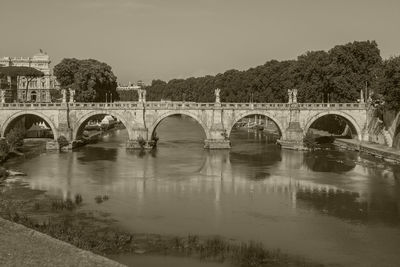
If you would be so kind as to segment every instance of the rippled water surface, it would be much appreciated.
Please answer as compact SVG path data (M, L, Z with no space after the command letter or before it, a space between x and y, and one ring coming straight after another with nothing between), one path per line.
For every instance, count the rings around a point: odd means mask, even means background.
M228 151L208 151L203 149L204 134L196 122L178 117L170 117L163 121L157 131L160 141L158 148L150 153L131 152L125 150L126 130L119 130L104 137L104 142L82 148L71 153L47 153L12 166L29 174L24 179L31 188L47 190L48 194L68 197L78 193L82 195L85 203L84 209L106 211L122 228L137 232L186 235L190 233L204 235L217 235L240 240L255 240L263 242L268 248L279 248L288 253L301 255L320 262L350 266L400 266L400 169L380 160L348 151L321 151L311 153L281 150L275 144L267 142L265 135L239 130L232 133L232 149ZM94 200L95 195L105 195L111 198L107 201L97 205Z

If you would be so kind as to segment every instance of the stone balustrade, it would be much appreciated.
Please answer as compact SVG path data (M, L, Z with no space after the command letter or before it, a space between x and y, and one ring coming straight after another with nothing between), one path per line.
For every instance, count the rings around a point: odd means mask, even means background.
M95 103L82 103L78 102L68 103L19 103L0 103L0 109L44 109L48 108L55 109L63 109L67 107L71 109L144 109L142 108L151 109L199 109L199 110L206 109L232 109L236 110L261 109L289 109L295 107L302 110L325 109L339 110L343 109L350 110L348 109L362 110L368 108L368 104L362 103L299 103L295 104L283 103L205 103L189 102L173 101L169 102L155 101L153 102L124 102L102 103L97 102Z

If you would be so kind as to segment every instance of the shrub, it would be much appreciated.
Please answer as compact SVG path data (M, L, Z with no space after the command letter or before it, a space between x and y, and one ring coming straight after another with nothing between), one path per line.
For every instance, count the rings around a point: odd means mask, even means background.
M6 136L6 139L9 146L9 150L12 151L14 151L19 147L23 145L23 141L25 134L25 130L21 127L17 127L11 129Z
M61 148L69 145L69 143L65 136L62 135L58 137L57 140L58 143L60 148L61 150Z
M1 162L5 161L10 150L9 144L7 142L3 137L1 140L0 138L0 162Z
M140 147L143 149L146 143L146 142L143 137L141 137L141 136L137 138L137 141Z
M314 136L311 132L306 132L308 133L304 136L303 141L305 147L311 150L314 150L316 148L317 144L317 143Z
M54 200L51 202L51 206L52 210L63 210L65 209L71 211L75 209L76 207L72 200L68 199L66 200Z

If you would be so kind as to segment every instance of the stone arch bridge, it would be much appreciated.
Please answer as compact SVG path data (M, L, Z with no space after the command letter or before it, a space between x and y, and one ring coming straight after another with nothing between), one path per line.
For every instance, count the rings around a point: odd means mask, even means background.
M314 121L323 116L330 114L335 114L344 118L351 125L357 140L368 140L368 133L369 111L368 104L362 103L226 103L162 102L143 102L88 103L67 102L59 103L0 103L0 124L1 136L4 137L10 124L20 116L30 114L39 116L50 126L54 135L53 145L57 145L58 136L65 136L72 144L78 137L81 128L92 116L106 114L114 116L124 124L128 132L127 148L138 148L143 146L143 140L146 144L151 143L152 137L158 124L165 118L177 114L181 114L189 116L198 122L205 132L205 148L214 149L230 148L229 138L232 129L236 122L249 115L263 115L275 122L281 133L280 142L283 148L301 149L303 138Z

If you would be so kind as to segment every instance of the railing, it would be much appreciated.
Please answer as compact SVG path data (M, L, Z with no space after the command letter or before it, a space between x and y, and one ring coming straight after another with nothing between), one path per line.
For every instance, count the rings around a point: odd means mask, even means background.
M3 103L1 104L0 105L0 109L57 109L66 108L66 104L64 103Z
M6 103L0 104L0 109L66 109L68 104L69 109L144 109L154 109L158 110L167 109L226 109L240 110L255 109L273 109L277 110L281 109L286 110L291 108L291 107L305 110L316 109L366 109L368 104L362 103L299 103L295 104L283 103L202 103L192 102L170 101L166 102L162 101L155 101L153 102L124 102L102 103L81 103L77 102L71 103Z

